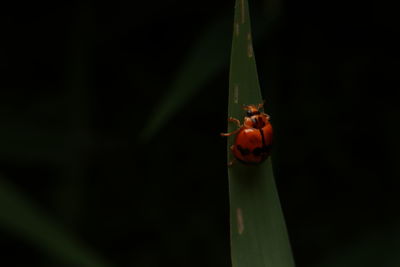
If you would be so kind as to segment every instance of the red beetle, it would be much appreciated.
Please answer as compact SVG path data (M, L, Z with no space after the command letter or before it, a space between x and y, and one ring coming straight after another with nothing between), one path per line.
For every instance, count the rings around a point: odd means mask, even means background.
M239 161L246 164L258 164L267 159L271 152L272 140L272 126L269 120L271 116L259 111L263 107L263 103L258 105L250 105L243 107L246 112L243 125L242 125L238 119L230 117L227 121L236 123L239 127L235 131L228 133L221 133L221 136L227 136L236 135L234 143L230 148L235 158ZM231 166L234 162L232 161L227 165Z

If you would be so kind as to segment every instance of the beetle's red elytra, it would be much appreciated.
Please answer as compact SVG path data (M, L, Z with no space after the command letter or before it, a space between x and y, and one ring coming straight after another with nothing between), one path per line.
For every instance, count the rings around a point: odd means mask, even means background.
M221 136L229 136L236 135L234 143L230 148L236 160L245 164L257 164L261 163L268 158L271 152L272 142L272 133L273 133L269 115L260 111L264 104L260 104L256 106L254 105L243 106L246 114L243 120L243 126L238 119L230 117L227 121L237 123L238 129L229 133L221 133ZM227 164L230 166L235 162L233 160Z

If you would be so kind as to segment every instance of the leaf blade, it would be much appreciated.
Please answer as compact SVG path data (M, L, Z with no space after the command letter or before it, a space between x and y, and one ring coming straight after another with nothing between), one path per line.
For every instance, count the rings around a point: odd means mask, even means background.
M109 266L96 256L90 249L85 246L77 239L73 237L56 224L39 209L33 205L30 201L20 194L16 188L0 176L0 227L9 231L20 238L25 240L47 252L55 258L64 263L80 266L95 267L104 267Z
M295 267L287 232L274 179L271 160L269 159L265 162L257 166L248 166L239 163L228 169L230 198L231 241L232 263L233 267ZM229 87L229 103L228 112L230 117L239 118L243 117L242 105L263 103L258 78L252 41L249 12L247 0L236 0L233 32ZM231 137L228 141L228 161L232 160L233 156L229 149L235 139ZM234 125L229 125L227 130L231 131L235 130Z

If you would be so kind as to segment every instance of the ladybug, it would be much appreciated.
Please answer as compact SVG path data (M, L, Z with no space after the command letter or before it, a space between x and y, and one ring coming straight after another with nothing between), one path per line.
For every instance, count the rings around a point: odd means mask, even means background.
M236 118L229 118L228 121L236 123L238 127L235 131L228 133L221 133L221 136L229 136L236 135L234 143L230 148L236 160L245 164L257 164L261 163L268 158L271 152L272 140L272 126L270 123L270 116L267 114L259 111L263 107L263 103L256 106L254 105L243 106L246 113L243 124ZM234 162L232 161L227 165L231 166Z

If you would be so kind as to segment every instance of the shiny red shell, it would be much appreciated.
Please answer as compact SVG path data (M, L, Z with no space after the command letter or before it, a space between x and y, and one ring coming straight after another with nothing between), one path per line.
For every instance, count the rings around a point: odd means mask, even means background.
M259 112L255 106L248 106L246 118L245 116L244 123L238 132L235 137L234 145L231 146L231 150L236 159L241 162L247 164L259 164L268 158L271 153L272 139L272 126L269 121L269 117L266 113Z

